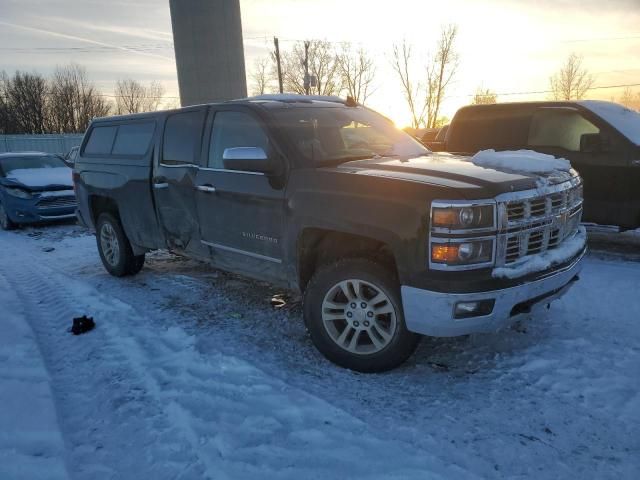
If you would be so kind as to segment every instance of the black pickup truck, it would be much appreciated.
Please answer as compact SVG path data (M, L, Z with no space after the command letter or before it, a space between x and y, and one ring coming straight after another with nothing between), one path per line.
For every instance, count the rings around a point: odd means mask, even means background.
M146 251L165 249L210 262L212 266L302 291L305 323L314 343L327 358L342 366L364 372L391 369L410 357L421 335L452 336L496 330L531 313L532 309L562 295L577 278L584 252L584 232L578 227L581 213L581 180L574 170L541 175L480 167L463 158L434 154L382 116L366 108L331 97L281 96L261 97L161 112L95 119L89 127L75 163L74 176L81 222L96 231L97 245L104 266L113 276L133 275L142 268Z
M528 149L568 159L584 180L584 221L598 224L618 226L623 230L640 228L640 114L615 103L602 101L578 101L568 102L547 101L543 102L517 102L467 106L459 109L447 129L444 141L425 142L430 149L471 156L484 149L505 150Z

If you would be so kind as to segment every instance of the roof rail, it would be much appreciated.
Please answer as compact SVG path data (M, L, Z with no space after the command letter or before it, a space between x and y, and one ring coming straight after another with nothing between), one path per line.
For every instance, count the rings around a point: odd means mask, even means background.
M256 96L250 97L242 100L250 100L248 101L257 100L273 101L290 102L303 102L320 101L344 104L348 101L337 96L319 95L310 95L288 94L264 94Z

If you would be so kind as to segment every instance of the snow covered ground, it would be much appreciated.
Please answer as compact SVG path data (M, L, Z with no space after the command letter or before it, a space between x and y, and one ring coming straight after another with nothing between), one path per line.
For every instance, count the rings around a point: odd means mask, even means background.
M592 478L633 479L640 473L640 302L636 293L640 276L640 250L636 245L610 253L599 247L587 259L581 281L546 313L518 329L454 339L427 339L404 367L382 375L361 375L335 367L315 351L305 333L297 300L267 285L215 271L202 264L163 253L152 254L140 275L129 279L113 279L102 269L92 237L73 225L0 232L0 479L70 478L77 479L398 478ZM93 315L98 328L77 338L66 332L73 316Z

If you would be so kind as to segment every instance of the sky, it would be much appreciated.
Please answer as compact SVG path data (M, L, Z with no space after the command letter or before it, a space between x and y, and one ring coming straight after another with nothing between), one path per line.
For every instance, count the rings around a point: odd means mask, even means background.
M460 29L457 44L459 68L443 104L443 113L450 117L460 107L470 102L477 88L482 87L498 92L498 101L545 100L548 93L511 95L520 92L542 92L549 89L549 78L572 52L583 56L583 63L595 77L595 86L640 84L640 0L539 0L534 2L514 0L452 0L442 1L398 0L391 1L359 0L241 0L246 67L249 74L257 58L269 56L274 36L280 37L281 49L290 49L295 41L307 39L327 40L338 46L345 41L363 47L376 59L376 81L369 105L392 118L401 127L411 120L399 84L390 64L392 44L406 40L414 46L414 69L416 76L423 72L429 54L434 48L441 26L453 23ZM105 94L111 94L117 79L131 77L143 82L160 81L165 88L167 97L177 97L178 92L168 0L0 0L0 69L10 74L17 70L51 73L56 66L75 62L86 67L90 78ZM622 88L591 90L589 97L610 100L621 95Z

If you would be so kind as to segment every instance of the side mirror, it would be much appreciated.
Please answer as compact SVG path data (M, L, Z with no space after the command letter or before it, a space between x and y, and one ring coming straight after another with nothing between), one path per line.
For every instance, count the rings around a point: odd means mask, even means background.
M580 153L600 153L603 149L603 140L602 136L598 133L593 133L591 134L585 134L581 135L580 140Z
M268 157L264 150L259 147L235 147L231 148L226 148L223 153L223 162L225 169L266 173L271 173L274 169L273 163Z

